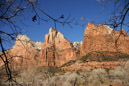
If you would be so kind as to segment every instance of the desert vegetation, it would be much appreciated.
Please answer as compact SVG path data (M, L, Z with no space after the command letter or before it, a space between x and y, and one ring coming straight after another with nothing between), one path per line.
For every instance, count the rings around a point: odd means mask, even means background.
M107 61L123 61L121 60L125 61L129 59L129 55L127 54L121 53L123 52L115 52L103 51L101 52L97 51L93 51L95 52L90 52L88 55L84 56L81 58L80 59L81 61L86 62L87 60L92 61L100 61L98 62Z
M70 71L56 70L59 68L51 67L42 67L36 68L30 71L31 70L26 70L20 71L18 72L15 79L17 80L17 82L23 86L129 86L129 69L129 61L127 61L124 66L124 67L114 69L110 69L108 70L104 68L99 68L91 70L86 70L74 71ZM8 86L5 81L5 83L1 83L1 86ZM2 75L4 75L3 73Z
M125 54L120 52L116 52L102 51L104 52L100 51L102 52L96 51L92 51L94 52L91 52L85 56L84 56L77 60L71 60L68 62L62 65L61 67L69 66L73 64L78 63L78 62L81 63L94 62L92 61L97 62L114 62L118 61L122 62L123 60L123 62L128 60L129 59L129 55L127 54Z

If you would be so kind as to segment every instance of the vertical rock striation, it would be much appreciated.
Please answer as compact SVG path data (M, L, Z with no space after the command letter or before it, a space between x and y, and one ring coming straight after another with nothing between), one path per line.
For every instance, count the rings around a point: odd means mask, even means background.
M42 46L41 54L39 59L41 60L40 63L40 65L51 66L60 66L65 63L69 61L70 60L78 59L79 57L79 51L78 51L74 48L72 43L67 40L60 32L53 28L50 28L49 31L49 33L45 35L45 41Z
M84 40L80 50L81 54L81 56L84 56L90 52L95 51L106 51L117 52L121 52L129 54L129 46L128 41L129 43L129 37L125 31L123 29L120 31L113 30L113 29L106 25L102 25L100 24L96 25L88 23L88 25L85 30L84 35ZM121 33L121 35L119 34ZM117 39L117 43L116 41ZM120 38L119 36L120 35Z

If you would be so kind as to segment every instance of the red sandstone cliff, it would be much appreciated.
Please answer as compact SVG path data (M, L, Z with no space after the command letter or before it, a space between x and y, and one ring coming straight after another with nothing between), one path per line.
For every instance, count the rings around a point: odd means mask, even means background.
M92 24L88 23L88 25L85 30L84 35L84 40L80 50L81 54L81 56L85 56L86 55L90 52L95 51L108 51L115 52L117 51L129 54L129 37L125 31L124 30L118 31L114 30L108 26L99 24L97 25ZM120 33L122 33L119 38L118 37ZM118 39L118 40L116 44L117 37ZM117 43L117 47L116 46Z
M50 27L49 32L50 33L46 34L45 39L45 41L42 46L41 54L39 60L40 58L40 65L49 66L60 66L65 63L69 61L70 60L78 59L79 57L79 51L74 48L72 43L70 42L66 39L64 37L60 32L52 28L51 29Z
M40 42L35 42L30 40L27 35L18 35L16 39L16 41L14 45L11 49L7 50L6 53L10 63L11 63L11 68L14 69L20 69L25 68L23 69L28 68L26 69L30 68L28 69L35 67L38 62L37 63L37 59L39 56L39 52L41 48L42 43Z

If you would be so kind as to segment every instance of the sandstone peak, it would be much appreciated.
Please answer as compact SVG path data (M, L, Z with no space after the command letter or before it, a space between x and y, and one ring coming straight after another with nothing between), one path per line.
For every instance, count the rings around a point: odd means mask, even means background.
M11 47L16 49L17 48L24 47L25 48L29 46L34 48L35 49L41 50L42 42L37 41L33 41L26 35L18 35L16 39L16 41L13 47Z
M37 57L38 59L40 52L42 44L41 42L37 42L30 40L30 38L26 35L18 35L16 39L16 41L13 47L9 50L8 50L7 54L8 52L8 58L12 57L11 58L11 59L10 63L13 69L20 70L18 69L25 68L30 68L30 69L32 68L37 64L36 59Z
M96 25L93 23L88 23L88 26L86 27L92 27L90 26L94 27Z
M45 42L50 43L54 42L53 41L53 40L60 41L65 39L62 33L61 33L55 29L51 27L49 30L49 33L45 35Z
M53 66L60 66L65 63L69 61L69 60L73 60L79 58L79 56L80 52L76 50L73 46L73 44L66 39L65 38L62 33L61 33L55 29L54 28L50 28L49 31L49 33L45 35L45 41L42 46L40 57L40 63L42 63L38 65Z
M106 25L103 25L108 31L109 34L111 34L113 30L113 29Z
M85 34L101 35L110 34L111 34L113 30L113 29L106 25L104 25L100 24L96 25L92 23L88 23L88 25L85 31Z
M45 42L43 44L42 48L44 48L54 46L59 49L71 48L73 46L72 43L67 40L62 33L53 28L50 28L49 31L49 33L45 35Z
M55 28L51 27L50 26L49 33L57 32L57 30Z
M30 38L26 35L18 35L16 39L16 41L30 41Z

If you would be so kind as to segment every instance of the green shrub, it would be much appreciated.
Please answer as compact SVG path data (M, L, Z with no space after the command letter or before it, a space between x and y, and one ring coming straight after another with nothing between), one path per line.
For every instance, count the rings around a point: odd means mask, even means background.
M61 72L61 69L59 67L53 66L48 67L48 71L47 69L48 73L51 73L53 75L55 75L55 73L60 72Z
M62 65L61 67L69 66L75 63L77 61L75 60L70 60L70 61Z
M104 51L98 52L100 51L93 51L95 52L91 52L85 56L84 56L79 60L83 60L81 61L86 62L88 58L90 61L100 61L98 62L105 61L113 61L124 60L128 60L129 59L129 55L119 52L114 52Z

